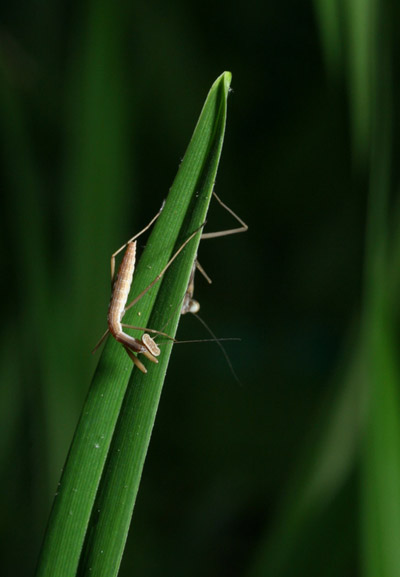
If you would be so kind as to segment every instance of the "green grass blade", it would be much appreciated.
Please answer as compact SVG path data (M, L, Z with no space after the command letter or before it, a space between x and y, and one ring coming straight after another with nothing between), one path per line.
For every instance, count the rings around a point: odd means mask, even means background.
M398 389L399 377L396 359L396 353L393 349L393 341L385 328L378 337L376 333L370 336L376 341L369 369L370 393L370 410L362 472L362 546L362 558L363 574L367 577L394 577L399 574L400 564L400 554L398 543L400 532L400 500L399 496L400 478L400 401Z
M342 527L334 542L330 539L324 539L327 533L334 534L333 520L336 516L336 523L346 525L348 518L348 509L340 511L344 491L355 469L365 428L366 414L365 371L365 348L354 330L348 342L356 342L352 358L346 361L331 386L318 416L313 416L314 425L302 451L295 471L285 492L273 528L269 527L257 550L246 577L262 576L287 577L294 574L293 567L297 576L315 574L321 571L321 555L315 555L315 548L317 543L319 552L324 549L323 555L332 555L332 549L335 549L335 563L338 563L339 550L347 551L344 543L348 542L348 536Z
M168 342L162 345L162 351L158 365L147 362L148 374L144 375L135 369L128 383L133 365L120 345L112 339L108 339L92 382L73 441L50 518L37 571L37 576L66 577L76 575L83 546L84 552L78 573L83 574L91 568L93 574L110 576L117 573L123 550L172 345ZM231 77L230 73L223 73L211 88L187 151L166 201L164 209L156 224L138 265L132 289L131 298L140 293L154 278L185 239L204 222L214 183L223 141L226 118L226 103ZM201 233L188 245L164 276L125 317L126 322L166 331L174 336L180 315L180 304L184 294ZM90 531L84 544L90 518Z
M376 6L375 18L376 26L372 42L375 52L373 107L371 167L368 216L365 285L364 333L368 349L369 414L362 473L362 514L363 574L368 577L394 577L400 573L400 551L398 545L400 531L400 413L398 353L393 322L393 311L390 305L389 230L393 112L392 106L393 94L393 80L390 37L392 15L383 3Z
M314 0L314 8L319 29L319 34L326 67L329 76L337 77L340 71L341 59L341 41L340 18L340 2L336 0Z
M348 48L346 52L347 58L347 78L349 89L349 100L354 159L356 165L363 165L368 159L369 148L371 141L371 112L372 108L371 93L371 62L373 58L371 36L374 32L374 0L352 0L344 4L347 26L343 29L347 36L346 40Z

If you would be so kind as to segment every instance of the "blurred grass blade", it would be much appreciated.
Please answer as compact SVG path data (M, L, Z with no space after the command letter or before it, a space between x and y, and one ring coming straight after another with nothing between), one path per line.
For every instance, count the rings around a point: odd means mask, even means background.
M51 577L69 577L77 574L79 559L84 550L78 573L109 576L117 574L122 555L171 349L171 342L161 343L162 351L158 365L146 362L149 373L145 375L134 369L128 385L132 363L120 345L110 338L105 347L91 385L74 438L50 518L36 575ZM226 104L231 77L230 73L223 73L211 88L187 151L166 201L164 209L154 228L137 268L130 298L140 293L155 277L186 238L204 222L210 200L222 147L226 120ZM145 326L166 331L174 337L180 314L180 307L195 257L201 232L192 240L164 276L124 318L127 323ZM90 518L90 530L85 541Z
M371 62L373 58L373 50L371 38L374 33L374 8L375 0L350 0L343 3L346 16L346 24L343 28L347 36L347 71L348 91L353 147L353 155L356 164L364 166L368 160L371 137L371 117L372 103L371 86L373 81L371 77Z
M389 270L388 262L389 202L390 197L392 104L390 48L390 22L394 19L383 13L388 5L365 0L353 0L346 5L348 18L350 76L353 114L353 142L356 158L370 161L370 183L365 263L364 316L354 360L342 393L333 406L330 416L319 429L321 440L303 461L305 474L296 478L276 526L262 545L248 575L278 576L322 574L338 574L337 555L331 552L343 538L343 530L348 530L349 510L342 507L341 531L332 522L332 509L339 509L348 488L352 487L351 474L356 465L359 447L362 455L361 542L362 565L364 577L395 577L400 572L400 551L398 545L400 534L400 422L399 373L392 321L399 297L393 293L393 279L397 280L398 258ZM343 543L342 552L355 563L354 555ZM354 547L357 543L353 530L349 536ZM326 559L335 559L335 564L326 565Z
M326 538L326 532L333 533L333 520L338 525L343 524L348 517L348 506L342 512L343 520L338 513L343 503L342 492L354 472L359 453L366 419L365 362L365 348L359 339L345 374L338 375L334 388L324 400L324 405L313 426L312 436L308 439L298 464L297 469L285 494L275 523L261 542L247 576L286 577L293 575L305 575L322 573L321 564L321 556L314 553L317 542L319 551L323 548L328 556L332 556L332 538ZM335 560L340 555L339 551L347 537L342 528L335 540ZM353 330L351 341L354 340Z
M362 473L362 546L362 564L364 577L397 577L400 571L400 550L398 545L400 533L400 403L398 387L399 377L392 340L384 328L375 345L369 368L370 392L370 410Z
M337 77L340 71L341 59L341 48L342 44L341 39L340 14L340 0L314 0L314 8L319 26L319 34L326 66L329 77Z
M394 337L393 311L390 307L390 279L388 240L391 184L392 130L393 123L392 102L392 68L390 46L392 18L387 5L383 3L376 6L374 18L376 29L371 43L375 52L374 65L372 141L365 278L364 328L367 347L370 407L362 473L362 500L363 574L367 577L396 577L400 571L400 549L398 545L400 537L400 413L398 352Z
M4 174L9 182L14 194L6 198L9 202L7 219L13 223L11 227L4 226L7 233L11 235L10 246L17 247L18 264L25 273L25 282L30 288L29 294L25 298L21 304L27 308L24 312L24 321L36 324L43 318L48 298L49 275L46 263L45 220L42 208L43 200L43 184L40 173L37 169L37 165L29 135L22 98L13 84L11 75L1 54L0 59L0 96L1 152L4 159ZM20 243L20 238L29 238L29 242ZM25 314L32 314L32 319L26 319ZM42 335L38 335L38 339L43 339Z

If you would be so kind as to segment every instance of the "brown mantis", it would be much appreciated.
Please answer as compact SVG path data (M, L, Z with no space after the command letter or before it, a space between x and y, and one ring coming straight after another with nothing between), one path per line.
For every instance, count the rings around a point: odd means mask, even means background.
M157 276L130 304L126 306L132 282L136 260L136 239L150 228L162 211L163 205L160 210L144 229L143 229L115 252L111 258L112 293L108 311L108 328L93 351L95 352L109 332L118 342L120 342L135 365L144 373L148 372L142 362L138 359L137 354L142 354L152 362L157 363L157 358L160 354L160 348L148 333L150 332L165 336L169 339L173 338L165 333L151 329L126 325L121 322L127 310L134 306L160 279L176 258L185 247L196 235L204 225L202 225L189 236L175 253ZM194 283L194 275L197 267L209 282L212 282L196 260L190 275L188 287L185 293L181 310L181 315L188 312L197 313L200 307L199 303L193 299ZM233 229L211 233L202 233L201 238L213 238L246 231L248 227L242 220L213 193L220 204L240 222L241 227ZM139 339L131 336L124 332L125 327L147 331ZM115 281L115 257L126 248L126 250L122 260Z
M161 213L163 206L147 226L118 249L111 257L112 292L107 315L108 328L93 351L95 352L109 332L122 345L133 362L144 374L148 371L134 353L140 353L154 363L158 363L157 357L161 354L159 347L148 333L153 332L171 338L165 333L146 328L124 325L121 321L127 310L134 306L161 278L172 263L186 246L196 235L204 225L202 225L189 236L171 258L162 270L152 281L130 304L126 306L133 278L136 261L136 241L155 221ZM136 328L145 331L140 340L124 332L123 327ZM115 278L115 257L126 248L126 250Z

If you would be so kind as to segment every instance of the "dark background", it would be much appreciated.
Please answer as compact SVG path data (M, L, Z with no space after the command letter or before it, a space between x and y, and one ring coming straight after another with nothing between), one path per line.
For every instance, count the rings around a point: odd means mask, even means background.
M3 575L31 575L58 480L97 359L89 353L104 329L109 292L110 254L151 219L168 192L212 82L226 69L233 73L225 143L216 185L217 194L250 225L247 234L202 242L198 258L213 280L211 287L198 275L195 294L202 304L200 315L217 335L241 337L242 342L225 344L241 385L236 382L216 344L181 345L174 348L120 575L229 576L358 576L360 565L359 443L358 401L346 399L364 300L365 237L371 164L370 148L380 128L381 97L395 102L397 92L396 57L399 47L392 39L389 24L399 13L375 18L369 1L359 13L354 1L203 3L94 2L52 2L9 3L1 8L1 185L3 296L1 344L1 534ZM390 149L386 156L392 214L391 233L396 234L398 176ZM180 338L208 338L200 323L188 314L181 322ZM209 213L208 231L234 226L215 201ZM383 97L375 69L385 70ZM396 148L397 119L391 116L392 140ZM386 52L376 47L375 38L386 38ZM339 423L332 437L324 435L331 422Z

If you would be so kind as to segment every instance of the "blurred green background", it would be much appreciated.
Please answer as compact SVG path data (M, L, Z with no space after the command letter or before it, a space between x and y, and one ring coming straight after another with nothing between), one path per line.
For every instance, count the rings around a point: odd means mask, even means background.
M399 576L400 572L400 440L398 356L400 239L397 156L399 125L397 116L399 44L391 29L400 11L385 0L330 0L234 3L136 2L91 1L86 3L42 2L2 4L0 33L1 91L0 107L3 304L0 356L1 574L32 575L55 490L97 359L89 353L104 330L110 285L109 255L152 218L169 190L210 86L225 69L233 73L226 138L215 192L250 225L248 234L202 242L198 258L214 282L209 287L199 274L195 288L202 316L218 336L241 336L242 342L225 344L242 384L238 386L216 344L198 344L175 346L148 456L120 575L229 576ZM178 333L181 338L208 338L199 322L187 314ZM233 226L230 218L214 201L209 214L208 231Z

